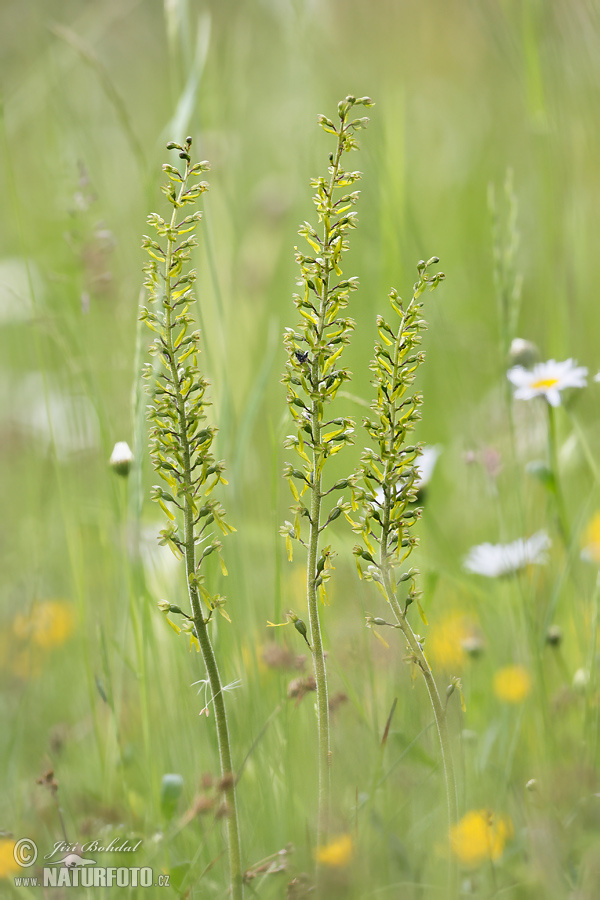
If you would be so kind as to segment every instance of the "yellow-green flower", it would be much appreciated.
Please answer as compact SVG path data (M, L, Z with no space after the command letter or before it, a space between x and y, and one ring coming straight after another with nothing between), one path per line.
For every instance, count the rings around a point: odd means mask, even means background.
M351 834L342 834L327 844L321 846L316 850L315 855L317 861L326 866L334 868L338 868L346 866L351 860L354 854L354 843Z
M531 676L528 670L519 664L502 668L497 671L494 676L493 685L495 695L503 702L517 704L523 702L530 692L531 688Z
M506 842L513 836L513 827L510 818L497 815L490 810L481 809L468 811L456 825L452 826L450 830L450 841L452 851L464 866L474 867L487 860L496 860L500 858L504 850Z

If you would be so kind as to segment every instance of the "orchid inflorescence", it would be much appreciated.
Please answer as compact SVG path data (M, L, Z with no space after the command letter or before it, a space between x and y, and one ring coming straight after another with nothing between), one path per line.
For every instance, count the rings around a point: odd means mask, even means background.
M441 273L429 276L427 268L440 262L437 257L417 263L418 279L414 286L412 298L405 310L397 292L393 289L389 296L391 307L401 321L395 331L381 315L376 318L380 341L375 346L371 368L376 395L371 407L376 417L366 417L363 424L374 446L366 448L361 457L360 478L362 488L355 492L361 507L361 515L353 530L362 538L354 549L359 575L376 582L386 598L388 586L396 596L397 584L411 582L404 601L405 609L415 600L419 603L415 585L416 569L408 569L395 578L394 571L405 563L417 541L410 531L421 512L415 505L419 480L418 460L421 454L421 445L407 443L409 435L420 418L421 393L408 393L425 354L418 350L426 323L421 317L421 296L426 289L434 290L445 276ZM379 555L374 547L379 544Z
M348 97L338 104L339 126L323 115L319 117L319 123L325 132L337 136L337 148L329 156L328 179L321 176L310 180L315 192L313 199L323 231L322 236L306 221L299 230L312 249L314 255L306 255L296 247L296 260L301 269L297 284L302 289L293 298L302 320L296 329L286 328L284 341L288 354L287 369L282 381L287 385L288 403L297 431L286 439L286 449L294 448L301 460L301 469L288 465L284 472L297 505L293 507L294 523L286 522L280 531L286 538L288 557L292 559L292 539L304 543L301 534L301 518L312 524L313 512L301 501L306 489L319 490L319 501L328 494L348 488L349 479L340 479L325 492L321 491L321 475L325 462L353 440L354 424L351 418L337 417L325 420L324 409L335 397L342 384L351 378L348 370L339 366L339 360L354 328L354 321L344 315L351 292L358 288L357 277L344 278L341 269L342 255L348 248L347 233L358 224L353 209L360 192L345 190L360 181L360 172L345 171L341 164L342 154L358 148L355 132L369 124L366 117L350 119L350 112L356 106L371 107L371 99ZM324 522L317 526L320 533L343 513L347 513L349 506L341 497L329 512ZM330 553L323 552L320 589L323 585L329 570Z
M195 203L208 188L208 182L195 180L210 168L207 161L192 164L190 154L191 138L182 145L170 142L167 149L177 149L184 164L183 171L169 164L162 165L169 179L162 189L174 209L169 223L154 212L147 219L156 230L159 240L144 236L143 245L151 259L145 268L147 286L153 307L141 309L141 317L156 335L149 352L157 358L157 364L145 366L144 376L150 381L151 404L149 408L151 456L154 467L169 489L154 485L151 496L159 504L170 521L168 526L160 532L160 543L169 547L178 559L186 556L190 586L194 586L207 605L210 616L215 608L225 615L221 597L216 604L204 586L200 569L205 559L215 551L220 557L221 543L210 536L211 526L216 525L225 535L234 530L227 524L221 503L209 496L216 484L225 483L223 462L215 460L212 449L216 428L206 422L208 382L200 372L197 363L200 333L190 330L195 321L189 310L194 301L193 286L196 279L195 269L184 271L197 240L193 232L201 218L200 211L181 216L180 210ZM204 545L196 557L195 547ZM185 533L180 530L182 519Z

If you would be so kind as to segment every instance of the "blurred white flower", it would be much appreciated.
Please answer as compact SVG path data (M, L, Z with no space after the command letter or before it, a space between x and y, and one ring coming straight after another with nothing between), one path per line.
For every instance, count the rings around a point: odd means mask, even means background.
M442 445L436 444L425 447L416 463L418 477L415 481L414 486L417 490L422 490L430 482L437 462L443 450Z
M469 552L463 564L464 568L470 572L492 578L514 573L530 565L543 564L547 562L547 551L551 545L551 541L546 531L539 531L528 539L519 539L508 544L493 544L487 543L475 546Z
M508 371L507 376L516 389L514 393L515 399L528 400L538 396L544 396L550 405L555 407L560 405L561 401L560 392L565 389L574 387L581 388L586 386L588 370L584 367L578 367L572 358L560 363L552 359L548 361L536 364L532 369L527 369L522 366L515 366Z
M65 388L54 378L44 380L41 374L33 372L13 388L6 391L9 410L6 416L19 431L28 436L29 440L42 452L46 452L53 442L59 459L67 459L73 455L95 449L99 442L99 424L95 409L88 397Z
M129 473L134 457L132 452L127 442L121 441L115 444L109 460L109 464L117 474L125 476Z
M428 484L432 477L437 461L443 450L442 445L431 445L424 448L421 455L416 462L415 465L417 472L415 480L413 484L413 489L417 491L422 491ZM376 490L373 498L376 505L383 508L385 498L383 488L380 487ZM397 485L397 495L399 495L405 485L405 481L400 481Z
M594 381L596 382L600 382L600 372L598 372L594 377Z

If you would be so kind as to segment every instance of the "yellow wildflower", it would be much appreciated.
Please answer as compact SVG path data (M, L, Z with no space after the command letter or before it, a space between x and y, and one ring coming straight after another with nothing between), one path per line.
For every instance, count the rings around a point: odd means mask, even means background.
M30 612L25 614L21 613L16 616L13 623L13 631L16 637L22 640L27 640L44 649L49 649L63 645L70 636L74 629L74 614L70 604L57 600L39 602L34 605Z
M354 854L354 843L350 834L343 834L333 840L327 844L319 847L315 853L317 861L326 866L339 868L346 866L350 861Z
M0 840L0 878L8 878L15 875L21 871L15 860L14 856L15 840L4 838Z
M590 562L600 564L600 511L595 513L586 528L582 538L582 557Z
M502 668L495 673L493 682L494 692L502 702L517 704L523 702L530 692L531 688L531 676L528 670L519 664Z
M512 821L507 817L499 816L488 810L470 810L450 830L451 850L464 866L476 866L487 860L496 860L501 857L506 843L513 835Z

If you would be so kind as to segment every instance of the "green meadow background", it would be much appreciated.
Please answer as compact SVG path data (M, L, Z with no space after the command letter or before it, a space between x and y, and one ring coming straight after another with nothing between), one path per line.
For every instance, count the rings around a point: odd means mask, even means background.
M196 259L203 367L211 381L217 457L226 459L229 487L219 493L237 532L223 543L228 578L212 565L211 584L227 597L231 626L221 618L210 627L226 685L235 765L242 768L238 796L249 897L294 899L310 895L316 820L316 729L313 695L289 697L312 669L300 636L291 629L267 629L290 608L304 612L302 553L289 564L278 530L293 500L281 475L290 425L283 386L283 328L294 324L296 228L313 214L309 178L324 172L331 143L315 122L349 92L374 98L371 121L347 167L363 171L356 230L343 274L361 278L349 310L357 327L345 360L355 376L335 411L361 419L371 398L368 367L378 314L392 285L409 297L419 259L437 255L447 280L427 300L426 362L417 379L425 400L417 438L443 448L424 501L418 561L428 626L412 615L441 688L461 676L466 712L455 694L448 700L462 814L486 810L497 822L489 850L456 846L463 897L594 900L600 881L600 781L598 766L597 566L580 559L593 522L598 505L599 393L598 307L600 203L600 6L592 0L424 0L163 0L4 0L0 6L0 442L3 514L0 518L0 771L0 892L7 897L40 897L42 888L15 887L14 876L40 873L14 867L10 842L27 835L46 855L57 841L143 841L132 864L120 854L100 855L101 863L146 865L170 876L171 888L113 891L124 896L223 898L227 879L214 717L203 716L202 661L156 609L160 598L185 605L185 581L169 551L156 546L161 511L148 500L155 477L148 460L140 372L151 336L138 325L147 213L166 210L160 187L166 142L193 135L195 155L212 163ZM329 897L443 899L448 861L448 827L439 749L423 682L413 678L397 633L386 629L387 650L364 626L364 614L387 615L378 591L357 579L350 528L339 524L331 539L338 554L323 619L332 697L334 832L340 840L327 871ZM547 455L543 400L514 403L511 437L503 339L489 185L495 190L499 255L508 261L505 285L522 276L522 306L514 334L537 343L542 359L572 357L590 369L590 384L557 412L560 471L572 538L566 548L556 525L553 495L525 467ZM547 528L553 543L548 563L504 581L466 574L461 563L473 544L511 541ZM531 687L509 700L493 689L497 671L515 664L527 672ZM137 459L127 480L107 465L115 441L128 441ZM358 426L355 446L337 457L330 478L353 471L364 440ZM256 867L285 848L272 875ZM545 642L550 625L562 629L558 647ZM51 769L59 786L38 784ZM387 743L381 738L396 697Z

